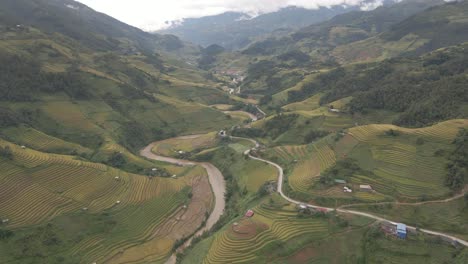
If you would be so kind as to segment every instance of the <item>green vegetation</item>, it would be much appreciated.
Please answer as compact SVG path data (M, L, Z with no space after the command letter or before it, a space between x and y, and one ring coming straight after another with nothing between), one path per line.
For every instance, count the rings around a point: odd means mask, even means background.
M412 205L408 204L391 204L354 206L353 209L365 211L381 216L394 221L407 223L422 228L449 233L464 239L468 238L468 227L465 220L468 215L468 202L462 198L461 198L448 202L433 203L429 202L421 204Z
M466 94L468 94L464 85L466 79L464 67L466 63L465 59L466 45L461 45L425 55L419 58L404 58L390 60L370 66L364 65L352 66L345 68L339 68L328 73L322 74L306 85L300 90L288 92L288 102L296 102L302 100L320 91L326 91L320 100L321 104L329 103L348 96L354 96L348 105L348 109L352 113L358 112L365 113L376 110L387 110L400 113L395 123L400 125L411 126L419 126L431 124L438 121L467 116L464 110L467 101ZM403 81L405 85L399 85Z
M458 190L462 188L467 181L468 173L467 169L468 167L468 133L466 129L461 129L459 133L453 142L455 146L454 151L450 154L449 158L449 162L447 165L448 172L446 180L446 185L454 190Z

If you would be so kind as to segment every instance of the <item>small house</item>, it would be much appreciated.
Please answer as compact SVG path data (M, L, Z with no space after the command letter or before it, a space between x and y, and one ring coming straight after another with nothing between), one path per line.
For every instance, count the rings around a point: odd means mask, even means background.
M397 225L396 233L398 238L402 239L406 239L407 233L407 228L405 224L399 223Z
M221 130L219 133L219 136L224 137L228 136L227 135L227 132L225 130Z
M245 215L245 217L251 218L254 214L254 211L252 210L248 210Z
M333 181L337 184L346 184L346 181L341 179L336 179Z
M360 191L367 192L373 192L373 190L371 186L369 185L360 185Z
M3 224L9 223L9 219L3 219L2 221L2 225Z

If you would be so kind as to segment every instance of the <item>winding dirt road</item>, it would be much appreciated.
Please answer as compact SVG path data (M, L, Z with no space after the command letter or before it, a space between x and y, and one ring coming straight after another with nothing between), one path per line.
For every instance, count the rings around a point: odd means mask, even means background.
M371 214L364 212L357 211L353 210L349 210L338 208L337 209L333 208L323 207L305 203L292 199L284 194L282 189L283 185L284 177L283 168L277 164L270 161L255 157L251 155L249 150L245 153L252 159L264 162L273 166L277 168L278 172L278 193L285 199L290 202L298 205L302 204L312 208L325 210L329 212L332 211L337 211L337 212L363 216L366 217L381 221L389 222L396 225L396 222L391 221L387 219ZM419 229L419 231L425 233L442 237L455 241L465 246L468 246L468 241L463 240L459 238L443 233L429 230L425 229ZM446 202L458 199L464 195L462 194L451 198L439 201L440 202ZM411 230L415 230L418 228L411 226L406 227ZM432 203L430 202L422 202L417 204ZM433 203L437 201L432 201Z
M209 180L215 199L215 204L213 210L207 220L205 226L198 231L188 240L184 244L179 247L177 251L180 251L191 245L191 243L193 238L202 235L205 231L209 231L215 224L220 218L224 212L225 204L225 200L226 184L223 176L221 172L214 166L210 163L199 163L156 155L151 151L157 142L154 142L146 147L140 151L140 155L149 159L180 165L187 166L201 165L207 172ZM166 262L166 264L176 264L176 256L174 253ZM181 137L186 139L188 137Z

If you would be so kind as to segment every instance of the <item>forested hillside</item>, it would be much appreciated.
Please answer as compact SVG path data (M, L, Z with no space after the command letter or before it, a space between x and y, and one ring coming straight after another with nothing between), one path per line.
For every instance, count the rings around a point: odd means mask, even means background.
M319 102L323 104L332 102L345 97L353 96L353 98L348 105L349 112L367 112L380 109L393 111L400 113L397 124L407 126L421 126L452 118L467 118L466 108L468 101L467 72L468 56L467 52L468 44L461 45L441 50L420 57L391 59L381 63L356 65L337 69L319 76L312 82L304 85L300 90L288 92L288 102L294 102L301 101L319 92L326 93Z

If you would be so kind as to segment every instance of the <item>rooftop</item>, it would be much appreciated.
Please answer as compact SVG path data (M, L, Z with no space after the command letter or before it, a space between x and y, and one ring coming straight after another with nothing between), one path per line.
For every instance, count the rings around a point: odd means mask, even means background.
M401 223L398 223L397 226L397 231L406 231L406 225Z

